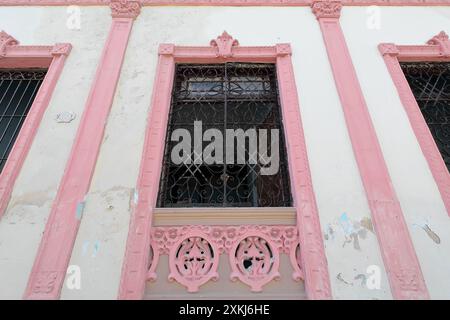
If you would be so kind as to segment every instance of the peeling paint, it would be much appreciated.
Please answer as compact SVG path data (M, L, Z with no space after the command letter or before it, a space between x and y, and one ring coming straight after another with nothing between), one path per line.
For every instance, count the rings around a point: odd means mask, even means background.
M372 232L372 233L374 232L373 225L371 220L372 219L368 217L364 217L364 218L360 220L360 224L366 229Z
M420 224L418 223L413 224L413 226L415 226L419 227L425 231L429 238L433 240L436 244L440 244L441 242L440 238L437 233L432 230L429 225L428 219L425 219L426 222Z
M341 273L339 273L336 277L336 279L343 283L347 285L349 285L353 286L353 283L349 282L344 279L343 278Z
M335 233L330 223L329 225L328 223L327 228L327 229L325 233L324 232L324 236L325 240L334 240L335 236Z
M69 123L73 121L76 117L76 114L73 112L63 111L65 112L61 112L56 115L56 122L61 123Z

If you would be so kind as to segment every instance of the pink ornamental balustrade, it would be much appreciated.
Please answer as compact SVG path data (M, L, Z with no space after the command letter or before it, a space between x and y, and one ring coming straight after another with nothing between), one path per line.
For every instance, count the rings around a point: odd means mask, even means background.
M281 277L279 270L281 253L289 255L293 271L292 277L294 281L300 281L304 279L301 263L300 248L297 228L293 226L244 225L238 226L214 226L195 225L191 226L169 226L152 228L149 267L146 280L155 281L157 277L156 269L161 255L169 255L169 281L175 281L186 287L188 292L197 292L201 286L209 281L216 281L220 278L218 273L219 261L219 256L223 254L228 256L231 269L230 280L235 281L239 280L250 287L252 292L261 292L266 284Z

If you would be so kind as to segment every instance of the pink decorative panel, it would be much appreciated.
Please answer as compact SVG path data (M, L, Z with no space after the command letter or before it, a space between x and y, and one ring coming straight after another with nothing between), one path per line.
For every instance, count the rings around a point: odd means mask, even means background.
M159 50L159 59L146 135L137 188L137 199L133 211L125 256L119 293L119 299L142 299L144 292L146 279L155 277L154 264L149 262L151 258L158 260L154 245L149 244L154 209L156 204L170 103L175 63L219 63L231 61L240 62L261 62L276 63L283 117L285 121L285 127L290 170L298 221L299 240L302 259L297 259L297 255L293 254L297 265L295 279L300 280L304 276L307 293L310 299L331 299L331 293L327 266L317 209L313 192L301 122L295 81L291 61L291 49L289 44L280 44L276 46L252 47L241 47L238 42L225 32L221 36L211 41L209 47L183 47L170 44L161 44ZM266 240L260 233L248 232L242 236L243 245L236 245L231 261L235 269L233 277L251 286L255 291L259 291L265 283L279 276L275 273L270 273L264 268L259 268L255 274L245 273L237 267L244 256L241 251L242 246L249 246L253 252L258 248L269 248L274 245L271 239ZM200 282L183 283L191 290L195 290L207 279L215 279L215 266L211 256L201 257L202 261L208 261L208 269L201 269L202 275ZM216 247L207 236L191 236L185 245L196 245L197 249L207 241L214 252ZM178 282L181 276L176 267L176 262L184 257L173 256L171 260L172 278Z
M18 41L4 31L0 31L0 68L48 68L47 73L35 98L27 116L22 126L4 167L0 175L0 219L7 207L13 189L14 183L21 169L45 111L48 105L67 56L70 52L71 48L71 44L57 44L53 46L27 46L19 45Z
M281 277L279 273L280 253L294 255L298 248L298 230L296 226L285 226L281 225L273 226L264 225L212 226L196 225L192 226L172 226L152 228L150 246L152 253L146 280L152 281L156 280L156 269L160 255L169 255L169 261L170 271L169 280L178 282L186 287L189 292L198 292L200 285L210 281L215 281L219 278L217 272L219 255L224 254L228 255L232 272L230 276L231 281L240 281L248 285L253 292L259 292L263 290L263 286L273 280L277 280ZM297 274L302 271L296 259L292 261L294 270L293 278L297 278Z
M45 229L24 296L27 299L58 299L66 273L84 207L84 199L89 187L103 137L104 129L113 100L115 91L133 22L133 16L130 12L138 13L135 9L134 2L123 1L116 5L111 6L113 16L114 16L111 27L97 70L85 108L70 156L51 211Z
M426 122L400 66L399 61L450 61L450 42L448 36L442 31L428 41L427 45L405 46L399 46L387 43L379 45L379 49L383 57L396 87L399 93L400 99L405 109L414 132L429 166L440 192L448 214L450 215L450 175Z
M313 4L312 9L319 22L342 106L355 156L366 193L382 255L389 279L393 296L397 299L429 299L428 293L414 248L403 215L402 210L396 196L366 104L339 22L339 16L342 5L339 1L325 2L318 1Z

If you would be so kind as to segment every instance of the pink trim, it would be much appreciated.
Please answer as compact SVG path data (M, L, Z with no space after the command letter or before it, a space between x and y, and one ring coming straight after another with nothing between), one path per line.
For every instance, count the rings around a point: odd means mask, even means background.
M33 141L39 125L45 111L48 105L67 56L70 52L71 48L71 44L57 44L53 46L21 46L17 41L3 31L0 34L0 68L27 68L31 67L48 68L47 73L36 96L9 155L6 163L0 175L0 219L7 208L14 185L16 179L21 169Z
M141 6L310 6L314 0L141 0ZM368 6L372 5L385 6L446 6L450 5L449 0L342 0L343 5L354 6ZM36 6L56 6L79 5L90 6L109 5L109 0L0 0L0 6L25 6L29 5Z
M285 121L285 128L294 201L297 209L297 223L300 235L301 250L307 295L311 299L329 299L331 295L328 272L318 214L313 191L301 122L295 81L291 61L291 49L289 44L265 47L240 47L236 41L225 33L221 37L211 42L211 47L183 47L170 44L161 44L159 50L159 58L146 134L137 187L137 198L130 225L119 293L119 299L141 299L144 293L149 255L150 239L153 211L156 204L167 123L170 104L175 62L196 63L219 63L228 61L253 62L267 62L276 63L280 90L283 117Z
M85 108L62 180L45 229L24 296L25 299L58 299L65 276L83 211L85 196L88 190L102 140L106 122L113 100L134 18L113 18L110 30L97 70L96 74Z
M346 121L355 156L368 200L383 259L389 279L394 299L428 299L429 297L420 267L403 215L402 210L396 196L366 104L339 22L339 14L341 6L338 0L331 2L315 2L312 8L319 22Z
M450 175L426 122L400 66L399 61L450 61L450 42L447 35L442 32L430 40L427 45L407 46L398 46L394 44L380 44L379 49L384 59L393 81L398 91L399 95L419 144L426 159L439 190L448 214L450 215Z

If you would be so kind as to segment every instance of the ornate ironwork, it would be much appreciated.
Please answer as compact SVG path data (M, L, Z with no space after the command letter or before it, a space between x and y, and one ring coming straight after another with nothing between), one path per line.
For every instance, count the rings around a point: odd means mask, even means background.
M450 171L450 62L409 62L400 64L421 111L447 167Z
M26 117L41 84L46 74L46 70L0 70L0 170L2 170L23 123Z
M203 65L179 64L176 69L173 93L167 133L163 172L161 177L159 199L158 203L160 207L226 206L278 207L291 205L291 200L287 162L276 76L276 67L272 64L227 63ZM273 128L279 131L279 171L272 175L261 175L261 168L266 165L248 159L258 159L247 138L244 147L236 143L233 149L245 147L245 163L240 163L234 154L234 164L224 161L227 157L225 143L227 129L241 129L245 132L249 129L261 130L266 129L268 133L267 142L267 155L272 154L270 133ZM195 136L194 121L201 121L203 132L209 129L217 129L222 133L223 141L224 162L216 161L211 164L194 160L202 158L193 147L190 155L191 163L174 164L171 160L171 151L178 141L170 141L173 131L180 128L190 131L191 137ZM210 141L202 141L202 151L209 145ZM260 145L262 141L258 135L257 141Z

